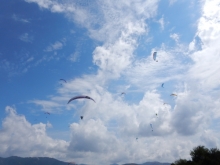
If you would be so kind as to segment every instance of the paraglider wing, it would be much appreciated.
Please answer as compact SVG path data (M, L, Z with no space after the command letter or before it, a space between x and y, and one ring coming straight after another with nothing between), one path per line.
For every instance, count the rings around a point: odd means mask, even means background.
M83 116L80 116L81 120L83 119Z
M154 51L153 56L154 61L158 62L156 59L157 56L157 52L155 52Z
M178 95L173 93L169 96L176 96Z
M43 114L50 115L50 113L48 112L46 112ZM47 116L46 117L47 119Z
M123 92L122 91L121 95L125 95L127 93Z
M153 127L151 123L150 125L152 129L153 132Z
M72 98L68 101L68 103L67 104L74 100L79 99L85 98L88 99L93 100L95 103L95 100L88 96L76 96Z
M164 87L164 83L162 83L161 87L165 88Z
M59 79L65 82L65 83L68 82L64 79Z

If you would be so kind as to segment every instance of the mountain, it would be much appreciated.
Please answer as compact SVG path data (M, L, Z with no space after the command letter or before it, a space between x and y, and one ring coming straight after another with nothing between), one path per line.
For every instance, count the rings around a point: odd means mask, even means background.
M33 157L23 158L15 156L10 156L12 157L4 158L0 158L0 165L68 165L68 163L67 162L63 162L55 159L54 158L42 157Z
M133 163L123 164L124 165L171 165L171 163L167 163L153 162L148 162L141 164L137 164Z
M167 163L153 162L147 162L140 165L171 165L171 163Z
M25 158L14 156L13 156L6 158L1 158L0 156L0 165L69 165L73 165L73 163L63 162L53 158L43 157L29 157ZM124 164L125 165L170 165L170 163L151 162L150 162L145 162L147 163L139 164L132 163ZM117 164L111 164L114 165L119 165ZM86 164L82 164L80 165L84 165Z

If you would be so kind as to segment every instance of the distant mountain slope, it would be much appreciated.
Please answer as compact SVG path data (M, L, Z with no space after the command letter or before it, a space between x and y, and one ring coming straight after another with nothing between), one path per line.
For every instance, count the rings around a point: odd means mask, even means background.
M67 162L63 162L55 159L53 158L41 157L33 157L23 158L15 156L11 156L13 157L4 158L0 158L0 165L68 165L68 163Z
M171 163L167 163L153 162L147 162L140 165L171 165Z
M66 162L63 162L53 158L43 157L31 157L23 158L15 156L13 156L6 158L1 158L0 156L0 165L67 165L70 163ZM150 162L145 162L147 163L139 164L132 163L124 164L125 165L170 165L170 163L151 162ZM111 164L114 165L118 165L116 164ZM80 165L84 165L86 164L82 164ZM69 164L72 165L74 164Z
M153 162L145 162L147 163L139 164L132 163L124 164L125 165L171 165L171 163L167 163Z

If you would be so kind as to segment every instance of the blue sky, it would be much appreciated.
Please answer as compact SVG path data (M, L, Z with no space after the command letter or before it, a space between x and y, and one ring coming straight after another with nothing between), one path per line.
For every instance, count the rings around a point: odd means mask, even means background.
M123 0L115 2L110 0L102 1L77 0L73 1L67 0L2 0L0 7L0 72L1 88L0 117L1 121L0 132L0 157L6 157L10 156L35 157L46 156L69 162L92 164L107 164L116 163L121 164L131 162L141 163L149 161L172 162L180 158L190 158L189 151L197 145L203 145L207 147L219 147L220 143L219 121L220 115L219 109L220 103L219 95L220 83L220 56L219 52L220 28L220 3L216 0L191 1L175 0L154 1L148 0ZM78 95L87 95L93 98L96 102L85 99L75 100L68 104L68 99ZM153 60L152 55L156 50L158 63ZM59 80L64 78L68 83ZM177 97L170 96L173 92ZM160 86L164 82L164 89ZM154 127L152 132L150 124ZM85 116L81 121L80 116ZM123 91L126 95L120 95ZM49 111L50 115L44 113Z

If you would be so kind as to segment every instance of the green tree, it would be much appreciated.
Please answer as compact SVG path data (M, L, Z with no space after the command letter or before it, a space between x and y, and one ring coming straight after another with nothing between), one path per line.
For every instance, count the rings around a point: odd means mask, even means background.
M209 150L210 160L210 164L216 165L214 164L219 165L220 165L220 150L216 148L213 148Z
M220 165L220 150L216 148L214 148L208 149L203 146L196 146L191 152L190 150L191 159L193 160L180 159L171 164L172 165Z
M199 147L195 147L190 153L193 163L194 162L199 165L207 164L209 160L208 160L210 156L209 154L209 150L203 146L197 146Z

